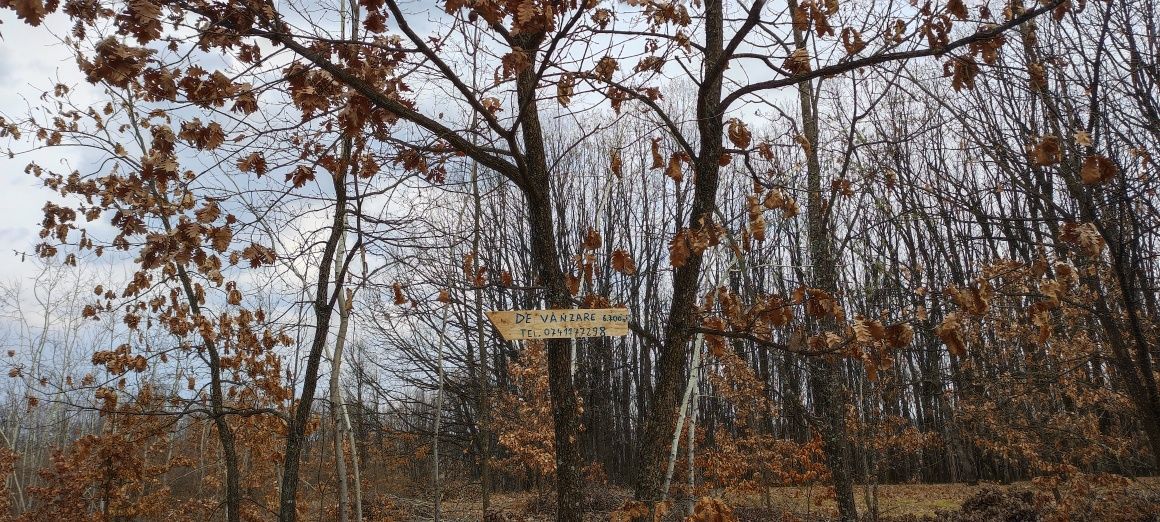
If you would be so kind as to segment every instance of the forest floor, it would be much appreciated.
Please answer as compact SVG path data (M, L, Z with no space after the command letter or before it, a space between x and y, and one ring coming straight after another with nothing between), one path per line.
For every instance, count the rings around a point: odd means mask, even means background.
M1023 520L1009 511L1023 509L1043 514L1059 512L1047 490L1037 489L1031 482L1020 482L1009 485L986 483L971 485L961 483L881 485L877 487L879 521L983 521L996 519ZM734 510L740 521L820 521L832 519L836 513L836 505L831 491L825 487L782 487L769 489L768 494L726 494L723 498ZM1160 476L1138 479L1123 486L1094 487L1084 491L1081 498L1064 498L1068 511L1088 520L1160 521ZM489 521L532 522L552 520L553 495L539 496L534 492L494 493ZM609 486L596 489L603 498L590 500L588 520L608 520L612 511L631 497L631 491ZM479 500L464 498L443 501L444 520L481 520ZM866 488L860 485L857 489L858 512L866 514ZM665 519L682 520L679 516Z

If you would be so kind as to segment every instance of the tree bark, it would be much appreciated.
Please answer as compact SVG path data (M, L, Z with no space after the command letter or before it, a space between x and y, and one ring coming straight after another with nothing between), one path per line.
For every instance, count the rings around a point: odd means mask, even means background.
M331 268L340 239L344 233L343 226L346 198L344 173L333 176L336 199L336 211L319 266L313 306L315 317L315 329L308 354L301 395L291 417L284 453L284 467L281 483L278 518L280 522L294 522L297 517L297 492L300 478L301 458L306 429L310 419L314 399L317 391L322 353L326 344L335 302L331 294ZM335 275L336 292L341 292L341 272Z
M818 414L821 418L820 432L827 463L833 479L840 520L845 521L857 521L853 479L854 469L846 422L846 402L839 362L817 357L809 361L812 389ZM822 173L818 154L819 132L812 81L803 81L797 84L804 133L808 144L805 148L807 160L807 239L813 286L822 289L837 299L837 264L834 254L828 217L830 213L822 191ZM828 318L811 324L814 335L835 328L834 319ZM793 31L795 48L806 49L805 34L795 27ZM789 9L794 10L798 8L797 0L789 0Z
M658 374L656 388L652 394L649 416L645 418L640 441L640 452L635 491L636 499L652 504L662 501L665 465L670 434L676 429L679 393L686 360L686 352L697 320L694 313L703 254L694 250L682 266L676 267L673 277L673 295L665 329L664 344L657 362ZM697 113L700 151L694 162L695 172L693 198L688 226L694 230L713 219L719 182L719 160L723 151L722 139L724 126L721 111L722 76L718 73L708 76L698 92ZM705 59L703 65L706 71L722 70L726 59L723 46L724 12L721 0L708 0L705 5Z
M536 49L543 38L542 34L518 38L532 62L517 75L517 100L523 120L521 128L524 143L523 192L528 211L529 238L533 270L538 279L537 286L542 287L547 306L552 309L572 308L571 294L568 289L557 249L550 192L551 180L548 170L544 136L538 112L536 93L538 85ZM553 411L556 458L557 518L560 522L580 522L582 518L581 507L582 488L581 477L581 457L578 450L579 438L579 411L571 369L571 350L569 339L550 339L546 341L549 384Z

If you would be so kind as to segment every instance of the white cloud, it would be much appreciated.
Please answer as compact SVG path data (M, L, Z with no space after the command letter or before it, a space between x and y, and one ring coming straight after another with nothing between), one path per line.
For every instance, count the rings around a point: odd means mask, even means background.
M71 86L75 99L82 102L95 99L97 92L84 79L77 69L73 55L61 40L71 27L66 17L59 14L48 16L40 27L31 27L16 18L12 10L1 10L0 15L0 90L0 115L12 120L25 118L38 102L38 94L59 82ZM23 172L25 167L31 160L53 169L75 168L81 160L80 153L58 149L29 152L10 159L6 154L0 155L0 239L0 277L7 280L30 278L37 270L31 262L22 259L21 253L31 253L37 241L42 207L52 195L37 178ZM2 152L27 150L30 143L24 142L0 143Z

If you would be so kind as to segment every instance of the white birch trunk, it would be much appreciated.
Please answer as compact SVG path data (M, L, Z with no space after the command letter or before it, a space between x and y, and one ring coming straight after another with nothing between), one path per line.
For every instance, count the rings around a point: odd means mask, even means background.
M667 498L675 468L676 459L679 447L680 435L690 408L691 399L696 381L700 362L700 356L703 340L703 334L698 334L694 343L694 350L692 364L690 368L689 377L682 402L671 445L670 454L662 492L662 500Z

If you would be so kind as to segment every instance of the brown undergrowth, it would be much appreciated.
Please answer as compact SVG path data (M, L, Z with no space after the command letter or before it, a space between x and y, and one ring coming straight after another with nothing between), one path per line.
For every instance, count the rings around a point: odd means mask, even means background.
M989 484L914 484L878 486L878 513L876 518L864 508L864 498L859 499L859 511L863 519L885 522L1051 522L1061 521L1160 522L1160 476L1136 479L1116 478L1099 481L1085 480L1050 487L1032 482L1021 482L1008 485ZM819 522L835 520L837 510L828 488L783 487L770 489L769 495L727 496L721 499L732 510L732 518L721 518L721 522ZM448 520L483 520L499 522L537 522L555 519L552 496L533 493L502 493L493 495L493 509L483 518L477 502L466 497L448 504ZM588 488L584 505L589 510L584 520L600 521L613 520L617 509L631 499L631 492L626 489L603 485L598 488ZM662 521L687 521L681 506L670 506Z

